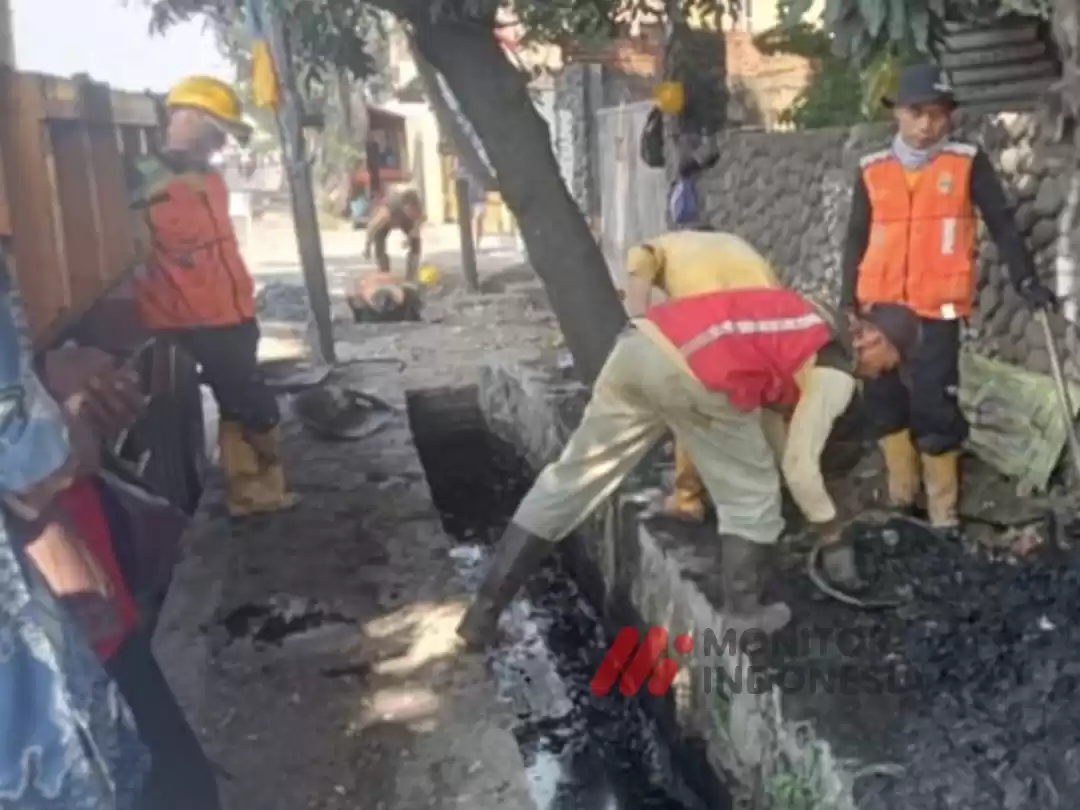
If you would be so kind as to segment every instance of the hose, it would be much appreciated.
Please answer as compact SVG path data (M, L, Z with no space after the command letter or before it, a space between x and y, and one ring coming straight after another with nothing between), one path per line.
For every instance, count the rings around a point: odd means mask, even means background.
M335 368L343 368L347 366L369 363L372 364L379 364L381 363L398 365L398 371L402 371L408 366L407 362L399 358L387 357L368 357L364 358L354 358L343 361L336 364Z
M836 589L827 582L820 572L820 557L825 544L820 541L810 550L807 559L807 575L817 589L830 598L858 609L867 610L893 609L904 604L906 600L864 600ZM1030 519L1007 522L995 521L987 518L971 515L961 515L961 519L970 523L977 523L988 526L998 531L1005 531L1036 522ZM936 531L929 522L913 516L900 513L891 515L890 519L899 520L930 532Z
M854 773L851 779L853 785L860 780L869 776L888 777L895 779L903 778L907 773L907 768L901 764L891 763L877 763L865 766ZM869 798L876 797L881 794L881 787L863 795L857 803L857 807L862 807Z
M905 600L864 600L839 590L830 585L820 573L820 557L826 543L820 539L813 547L807 556L807 575L816 588L825 595L837 601L862 610L871 610L892 609L903 605Z

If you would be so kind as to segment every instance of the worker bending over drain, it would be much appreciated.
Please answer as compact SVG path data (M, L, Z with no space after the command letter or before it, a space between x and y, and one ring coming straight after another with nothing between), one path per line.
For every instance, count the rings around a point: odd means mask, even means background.
M717 291L746 288L778 288L782 286L770 263L750 244L735 234L714 231L705 223L696 221L679 230L663 234L631 248L627 258L628 283L626 293L626 306L630 315L635 316L647 311L654 287L660 289L671 300ZM690 459L689 451L677 441L675 447L675 478L673 490L664 507L669 516L696 523L705 520L705 485Z
M457 631L473 649L493 642L499 616L536 566L604 500L669 429L689 454L715 506L723 539L722 566L725 612L731 627L776 632L791 620L787 604L762 602L769 553L776 545L783 529L780 472L762 424L761 410L792 411L789 432L806 434L795 446L807 455L785 467L815 471L798 479L791 493L826 547L823 560L828 575L842 582L856 577L852 547L841 542L842 524L820 474L820 456L833 424L853 398L857 378L873 378L898 368L911 353L919 340L919 320L906 306L886 305L870 308L857 318L843 319L791 290L762 288L714 292L662 303L631 322L616 343L596 381L591 399L559 459L545 468L517 510L499 545L490 571Z

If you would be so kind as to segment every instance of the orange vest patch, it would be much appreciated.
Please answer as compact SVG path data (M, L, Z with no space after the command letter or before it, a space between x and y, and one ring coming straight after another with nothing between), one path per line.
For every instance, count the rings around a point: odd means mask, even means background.
M906 304L924 318L955 319L971 315L976 279L977 220L970 193L971 170L977 146L951 142L914 176L909 175L889 149L866 157L862 162L862 177L869 195L871 224L867 248L859 267L856 296L860 304L888 302Z
M145 273L135 281L136 298L143 323L149 329L161 330L233 325L255 317L254 286L242 257L229 213L228 189L220 175L214 171L173 173L163 172L159 161L156 172L144 173L144 186L136 196L135 207L144 209L152 240L152 246Z

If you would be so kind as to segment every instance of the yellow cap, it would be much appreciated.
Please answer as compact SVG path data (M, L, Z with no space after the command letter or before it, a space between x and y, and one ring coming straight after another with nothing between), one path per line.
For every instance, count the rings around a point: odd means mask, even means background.
M244 121L242 114L242 105L237 94L227 83L210 76L191 76L182 80L171 89L165 101L166 108L185 107L197 109L207 113L229 134L243 142L250 138L253 129Z

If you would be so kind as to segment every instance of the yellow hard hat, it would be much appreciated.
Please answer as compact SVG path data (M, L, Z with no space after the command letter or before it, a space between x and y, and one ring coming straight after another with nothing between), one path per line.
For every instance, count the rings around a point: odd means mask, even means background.
M440 279L440 273L437 267L431 264L426 264L418 269L418 279L421 286L427 287L436 284Z
M242 142L248 140L252 133L252 128L243 119L241 102L236 92L227 83L210 76L190 76L177 83L168 93L165 102L166 108L184 107L197 109L207 113L228 133Z
M685 104L685 90L681 82L673 81L667 81L658 84L654 92L654 99L658 107L666 114L673 115L681 112Z

